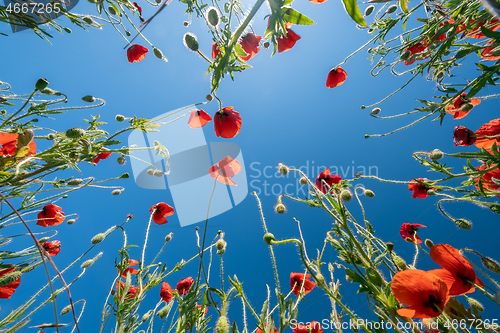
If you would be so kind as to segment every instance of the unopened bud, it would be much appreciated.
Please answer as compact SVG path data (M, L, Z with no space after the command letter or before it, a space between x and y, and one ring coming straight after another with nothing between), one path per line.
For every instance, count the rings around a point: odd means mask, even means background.
M342 190L340 195L343 201L347 202L351 200L352 198L352 193L347 189L343 189L345 190Z
M427 190L427 194L431 196L436 194L436 191L432 189L428 189L430 190Z
M408 50L406 51L400 56L401 60L408 60L408 58L412 55L411 51Z
M6 286L14 282L20 278L22 273L19 271L18 271L15 270L1 277L0 278L0 287Z
M278 203L275 207L275 212L279 214L284 214L286 212L286 208L284 204L282 203Z
M267 41L263 43L263 45L264 49L268 49L270 45L271 44Z
M402 270L406 270L407 268L406 261L405 263L404 259L396 255L394 255L393 258L394 262L396 265L398 269Z
M159 169L155 170L154 171L154 176L158 177L162 177L164 176L164 172L161 170L157 170Z
M121 165L125 164L126 160L126 158L122 156L121 156L117 158L117 163Z
M373 191L368 189L365 189L364 191L364 195L370 198L374 197L375 195Z
M150 313L149 311L143 315L141 320L143 321L141 322L146 322L149 318L150 317Z
M106 235L103 233L98 233L100 234L96 234L91 240L91 242L94 246L95 245L101 242L105 239Z
M199 45L197 39L195 35L191 33L186 33L184 36L184 43L187 48L195 52L197 52L199 49Z
M69 219L67 222L68 225L74 224L76 221L76 219Z
M301 177L299 181L300 184L303 185L307 185L308 183L307 178L305 177Z
M93 19L89 16L84 16L82 20L86 23L90 25L94 23Z
M148 169L147 172L148 175L153 176L155 172L155 170L153 169Z
M378 270L371 267L367 267L369 268L366 268L366 272L368 280L376 286L380 287L383 283L383 279L379 271Z
M471 109L475 106L471 103L467 103L463 105L460 109L460 110L464 111L468 111L473 110Z
M469 221L465 219L456 219L454 222L460 229L469 230L472 228L472 223Z
M227 316L221 315L218 320L217 320L215 329L215 333L228 333L229 331L229 324Z
M61 316L67 314L72 311L72 306L70 305L68 305L62 309L60 313Z
M496 273L500 274L500 264L496 261L488 257L481 257L482 264L488 269Z
M265 243L268 245L272 245L275 240L275 238L273 234L268 232L268 233L265 234L263 238Z
M426 239L424 243L425 243L425 244L428 248L432 248L434 244L433 243L430 239Z
M160 319L164 319L168 314L170 310L170 306L168 304L158 311L156 315L159 316Z
M52 133L50 133L45 137L49 140L53 140L57 137L56 134Z
M109 6L108 9L109 13L112 15L116 15L117 13L113 7Z
M484 307L480 302L475 299L468 297L467 296L467 300L470 305L472 309L476 310L478 312L484 312Z
M324 276L322 274L318 272L316 275L316 279L318 283L318 286L325 286L326 284L326 282Z
M125 120L125 116L124 116L120 114L119 114L115 116L115 120L118 122L123 122Z
M279 170L280 174L285 175L287 175L289 171L288 167L285 165L280 163L279 166Z
M46 242L51 238L49 237L44 237L42 238L41 238L38 240L41 244Z
M41 79L38 79L35 85L36 90L42 90L46 88L48 86L49 82L44 78L39 78Z
M223 254L225 251L227 243L222 239L219 239L216 243L216 247L218 250L218 252L223 252L219 254Z
M183 22L184 27L188 27L190 24L190 22L186 21Z
M213 7L209 9L207 13L207 20L211 25L215 27L216 26L219 24L219 15L217 10Z
M75 178L71 179L71 180L67 182L67 185L71 186L75 186L80 185L83 181L83 179L78 178Z
M173 235L172 231L171 234L170 232L167 236L166 234L165 241L167 243L172 239Z
M66 136L69 138L76 139L80 138L85 135L85 130L81 128L71 128L66 131Z
M372 14L375 8L373 5L368 6L365 10L364 15L366 17Z
M210 102L213 100L213 96L211 94L207 94L209 95L206 95L206 99L209 103Z
M61 96L62 94L58 91L56 91L50 88L45 88L39 91L42 93L48 95L52 95Z
M157 48L153 48L154 54L157 58L164 60L166 60L166 59L163 54L161 50Z
M442 158L444 154L441 150L437 149L435 149L431 151L429 157L434 161L436 161Z
M121 194L122 191L120 189L116 189L112 191L111 194L113 195L117 195Z
M389 6L386 12L388 14L394 13L397 9L397 5L392 5L390 6Z
M33 138L34 134L33 130L29 129L26 129L22 135L21 133L18 137L17 141L19 148L27 146Z
M96 100L95 97L94 97L90 95L85 95L87 96L82 97L82 100L86 102L91 103L95 101Z
M90 259L82 263L81 268L84 269L85 269L89 267L94 263L101 257L103 253L101 251L100 253L96 255L93 259Z
M376 115L380 113L381 111L381 109L377 107L377 108L372 109L371 113L372 115Z
M386 245L388 251L391 252L392 252L394 248L394 244L391 242L387 242Z

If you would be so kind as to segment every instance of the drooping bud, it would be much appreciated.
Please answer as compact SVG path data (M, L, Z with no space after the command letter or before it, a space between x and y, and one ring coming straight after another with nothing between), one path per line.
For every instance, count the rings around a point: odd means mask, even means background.
M394 244L391 242L387 242L386 245L388 251L391 252L392 252L394 248Z
M496 261L488 257L481 257L482 264L488 269L496 273L500 274L500 264Z
M489 207L491 211L495 213L500 214L500 206L496 205L493 205Z
M72 311L72 306L70 305L72 304L68 305L61 310L60 314L61 316L67 314Z
M381 111L381 109L377 107L373 109L372 108L371 115L376 115L380 113Z
M271 233L267 232L264 236L263 238L265 243L268 245L272 245L275 240L275 236Z
M67 182L67 185L71 186L75 186L80 185L83 181L83 179L78 178L75 178L71 179L71 180Z
M229 323L228 319L225 315L221 315L216 322L215 333L228 333L229 331Z
M436 161L442 158L444 154L441 150L437 149L435 149L431 151L429 157L434 161Z
M49 140L53 140L57 137L56 134L53 133L49 133L46 138Z
M86 23L90 25L94 24L95 23L93 19L89 16L84 16L82 20Z
M207 12L207 20L212 26L216 27L219 23L219 21L220 21L218 12L215 7L211 7Z
M126 160L127 159L123 156L121 156L117 158L117 163L121 165L125 164Z
M45 88L41 90L40 91L40 92L47 95L51 95L60 96L62 95L61 92L53 90L54 89L49 88Z
M307 178L305 177L301 177L299 181L300 184L303 185L307 185L308 183Z
M263 44L263 47L264 49L268 49L270 45L271 44L267 41L266 40Z
M436 191L433 189L429 189L428 191L427 189L427 193L430 197L431 196L436 194Z
M285 165L281 163L280 162L278 169L279 169L279 173L283 175L287 175L289 171L288 167Z
M163 308L158 311L156 315L159 316L160 319L164 319L168 314L170 311L170 305L168 304L163 307Z
M403 271L407 269L407 267L406 263L403 258L400 257L396 255L394 255L393 258L394 262L396 265L398 269L403 270Z
M67 221L67 224L70 225L75 223L76 221L76 219L71 219Z
M389 6L386 12L388 14L394 13L397 9L397 5L392 5L390 6Z
M155 171L154 169L148 169L147 172L148 175L153 176Z
M106 235L103 233L98 233L100 234L96 234L91 240L91 242L94 246L95 245L101 242L105 239Z
M432 241L430 239L426 239L424 243L425 243L425 244L428 248L432 248L433 244L434 245Z
M376 286L380 287L383 283L383 279L379 271L371 267L367 267L369 268L366 268L366 272L368 280Z
M77 139L83 137L85 134L85 130L81 128L70 128L72 129L68 129L65 134L68 138Z
M188 21L184 21L183 23L184 27L188 27L190 24L190 22Z
M125 116L124 116L120 114L119 114L115 116L115 120L118 122L123 122L125 120Z
M275 208L275 212L279 214L284 214L286 212L286 208L284 204L283 203L279 203L273 208Z
M148 320L150 316L150 312L149 311L143 315L141 320L142 320L143 323L147 321Z
M158 177L162 177L164 176L164 172L162 170L156 169L158 170L154 170L154 176Z
M170 232L167 236L166 234L165 241L167 243L172 239L173 235L172 231L171 234Z
M468 297L466 297L469 304L470 304L471 308L477 311L478 312L484 312L484 307L480 302L475 299Z
M120 189L116 189L112 191L111 194L113 195L117 195L121 194L122 191Z
M184 43L187 48L195 52L197 52L199 49L199 45L197 39L197 38L194 34L190 33L186 33L184 36Z
M82 100L86 102L91 103L95 101L96 99L96 98L90 95L85 95L87 96L82 97Z
M41 79L38 79L35 85L36 90L40 90L39 91L44 89L48 86L49 82L44 78L39 78Z
M94 263L102 256L103 252L101 252L98 254L93 258L86 261L82 263L81 268L84 269L89 267Z
M352 195L351 191L347 190L349 189L345 189L343 190L342 190L340 195L343 201L347 202L351 200L352 199Z
M471 109L475 106L471 103L466 103L459 109L463 111L468 111L473 110Z
M370 198L374 197L375 195L373 191L368 189L365 189L364 191L364 195Z
M216 247L218 251L217 250L217 254L223 254L225 252L227 243L222 239L219 239L216 243Z
M213 96L211 94L207 94L209 95L206 95L206 99L209 103L210 102L213 100Z
M366 17L372 14L375 8L373 5L368 6L365 10L364 15Z
M472 223L469 221L465 219L457 219L454 221L457 226L458 227L465 230L470 230L472 227Z
M44 237L42 238L41 238L38 240L41 244L46 242L51 238L49 237Z
M168 62L167 58L164 56L161 50L157 48L153 48L154 54L156 57L167 62Z

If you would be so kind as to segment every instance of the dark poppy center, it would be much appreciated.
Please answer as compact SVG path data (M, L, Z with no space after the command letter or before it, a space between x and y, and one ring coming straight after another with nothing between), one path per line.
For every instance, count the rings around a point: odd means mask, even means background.
M433 295L429 295L428 301L424 302L422 305L425 307L433 307L433 305L438 303L436 297Z

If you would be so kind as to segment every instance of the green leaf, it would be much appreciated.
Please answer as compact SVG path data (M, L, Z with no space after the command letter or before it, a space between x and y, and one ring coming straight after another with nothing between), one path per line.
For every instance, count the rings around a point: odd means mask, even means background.
M490 38L497 39L497 40L500 39L500 32L493 31L484 27L485 26L480 26L481 30L484 35Z
M249 54L247 54L239 43L236 43L234 48L236 53L238 53L236 54L241 57L245 57Z
M408 0L402 0L398 1L400 2L400 7L403 12L408 13L408 5L407 7ZM406 21L405 22L406 24Z
M360 25L365 26L366 28L367 25L361 13L357 4L356 0L342 0L344 7L346 11L353 20Z
M316 23L306 16L300 13L292 8L288 7L283 7L285 8L282 8L283 17L285 21L295 24L304 25L311 25ZM359 13L359 8L358 11Z

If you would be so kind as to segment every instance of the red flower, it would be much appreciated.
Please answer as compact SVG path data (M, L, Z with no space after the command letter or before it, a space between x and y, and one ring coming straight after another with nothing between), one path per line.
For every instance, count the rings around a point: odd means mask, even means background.
M47 204L38 215L38 220L36 224L44 227L55 226L61 224L65 220L64 212L61 211L61 207L53 204Z
M18 142L19 134L11 133L0 133L0 144L2 147L0 150L0 156L4 156L8 155L13 156L18 152L21 147L18 147ZM33 139L28 143L29 151L23 156L36 155L36 144Z
M247 56L243 57L240 56L239 58L245 61L247 61L255 56L260 50L259 43L262 38L261 36L256 36L256 35L252 33L248 33L242 37L239 42L239 43L243 49L247 54Z
M412 46L405 49L405 53L409 51L409 56L407 60L403 60L405 65L410 65L414 63L417 59L416 58L418 57L422 59L425 59L429 57L429 55L423 58L419 54L424 52L428 49L428 45L423 43L424 42L420 42Z
M397 273L393 278L391 286L392 291L396 299L400 302L410 306L404 308L398 309L397 313L401 316L412 318L431 318L439 316L441 313L438 309L443 310L450 297L448 294L448 286L441 278L431 273L416 269L411 269Z
M97 164L100 160L106 159L110 157L112 153L110 152L102 152L104 153L99 153L96 158L93 159L93 163ZM107 150L108 149L102 148L100 149L103 151Z
M164 282L163 281L160 293L160 297L166 302L168 303L174 296L174 291L168 283Z
M475 135L473 131L460 125L459 125L455 127L453 134L453 139L455 144L455 148L457 146L469 146L475 143L476 139Z
M475 181L479 184L479 179L481 179L483 189L486 190L485 192L491 192L495 194L498 193L496 196L500 199L500 185L499 185L492 180L492 178L494 178L498 180L500 179L500 170L497 165L493 165L490 167L497 166L497 168L487 172L481 177L476 178ZM476 169L476 170L481 171L490 168L484 164L483 165L477 168ZM479 189L479 185L475 187ZM488 190L492 190L490 191L486 191Z
M152 218L155 223L161 225L169 222L167 220L165 217L170 216L174 214L174 208L167 204L163 202L159 202L161 203L156 204L151 207L150 212L152 212Z
M332 69L331 69L327 76L326 85L327 88L333 88L342 85L345 81L348 76L346 72L341 68L340 67L336 67Z
M193 278L191 277L187 277L189 278L185 278L179 281L176 287L179 293L179 295L184 295L188 293L188 291L194 282Z
M133 44L127 51L127 55L129 63L133 63L134 61L139 62L144 59L149 50L141 45L137 44Z
M138 2L134 2L132 3L135 8L136 8L140 15L142 15L142 8L136 3Z
M425 198L428 196L427 191L430 190L435 190L434 188L430 188L425 185L420 183L416 183L417 182L422 182L427 181L427 179L421 178L411 180L415 183L413 183L408 184L408 188L409 190L414 192L413 194L413 198Z
M325 2L328 0L308 0L313 3L320 4Z
M121 277L124 278L128 277L127 276L127 273L130 272L130 274L137 274L139 271L136 269L129 266L133 266L139 263L138 262L138 261L133 259L129 259L131 260L128 260L128 268L126 268Z
M472 30L471 32L465 36L471 38L480 39L487 37L482 33L481 28L483 25L488 29L494 31L498 30L500 27L500 20L494 18L488 23L487 24L487 20L482 21L478 23L477 27ZM475 21L476 20L472 19L469 21L469 25L472 25ZM458 27L462 27L463 29L463 26Z
M470 112L473 107L480 104L482 102L478 99L473 99L469 100L466 98L467 94L468 93L462 93L461 95L455 98L453 104L448 105L445 110L446 111L447 111L455 117L452 119L460 119L464 117ZM459 110L467 104L471 104L468 109L464 110Z
M298 297L301 290L304 292L304 295L307 294L312 291L312 290L315 286L315 282L308 280L311 276L310 274L294 273L290 273L290 287L294 294Z
M339 184L342 180L341 176L337 175L332 175L330 174L330 170L327 168L316 178L315 183L316 187L323 193L326 194L329 188L333 186L333 184ZM324 185L323 181L330 187L328 188Z
M199 110L193 110L188 121L188 123L189 127L194 128L200 128L207 124L208 122L212 121L212 117L205 112L205 111L201 109Z
M218 48L218 44L216 43L212 43L212 59L215 60L219 54L220 53L220 49Z
M133 285L130 285L127 295L130 295L126 297L125 300L127 300L131 299L135 297L137 293L138 287ZM125 286L125 282L124 282L120 280L120 281L117 282L117 286L116 286L118 294L118 297L122 298L121 297L120 295L123 290L124 290Z
M6 285L0 287L0 298L3 299L10 299L12 295L19 286L21 281L21 276L19 276L19 278L12 282ZM10 273L15 270L15 268L12 264L8 264L14 267L4 268L0 271L0 278Z
M278 51L279 53L290 50L301 37L292 30L287 27L286 29L287 33L286 36L283 36L276 39L278 46Z
M418 228L422 227L426 229L426 226L419 224L417 224L403 223L400 229L400 233L404 240L407 241L407 237L408 238L412 239L412 244L416 238L416 243L419 244L423 242L417 234Z
M45 241L42 245L42 246L47 253L51 256L55 256L60 252L61 246L61 242L57 240L54 241L46 242Z
M256 333L265 333L265 331L262 331L258 326ZM274 329L274 333L278 333L279 332L275 326ZM267 323L266 324L267 326Z
M498 147L500 144L500 118L498 119L494 119L483 125L475 132L476 137L475 138L475 144L477 148L491 149L493 143L496 143ZM488 138L488 136L491 137L493 138Z
M444 268L428 271L442 279L448 286L450 297L458 296L473 292L475 289L472 283L479 285L480 287L484 287L482 281L478 278L471 265L459 252L458 250L447 244L437 244L432 247L430 251L430 257L440 266Z
M496 60L500 59L500 55L498 51L496 51L493 53L491 53L494 49L498 47L498 43L497 45L483 49L480 56L481 58L489 60ZM488 46L497 43L493 40L491 40L484 46Z
M242 125L242 121L239 112L234 111L234 107L225 107L221 110L217 111L214 117L214 127L215 133L217 137L229 138L233 138L238 134L240 130Z
M212 167L208 169L210 176L214 178L218 181L224 184L237 186L237 184L232 180L232 176L233 177L241 171L241 164L237 160L232 158L228 155Z
M292 328L293 332L296 333L323 333L323 331L320 323L316 321L311 321L311 322L304 325L297 324L295 329Z
M207 313L208 309L207 307L204 307L203 312L201 309L201 305L197 304L196 307L197 305L197 311L202 312L203 317L205 317Z

